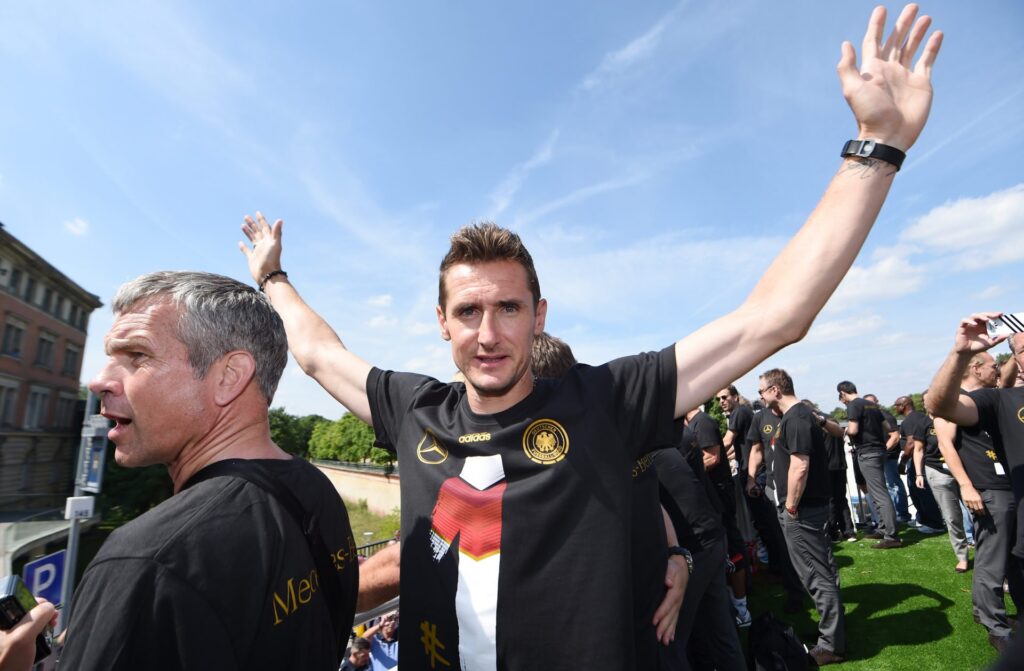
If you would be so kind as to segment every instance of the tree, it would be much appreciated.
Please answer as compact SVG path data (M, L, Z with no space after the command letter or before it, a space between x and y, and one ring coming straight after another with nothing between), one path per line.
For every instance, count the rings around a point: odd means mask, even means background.
M165 465L156 465L139 468L127 468L117 465L114 459L115 447L109 442L106 451L102 489L96 501L105 522L118 526L125 523L146 512L171 496L173 492L173 484Z
M704 403L705 412L716 421L719 427L720 433L723 437L728 428L728 419L723 410L717 398L712 398Z
M369 461L374 464L389 465L395 461L391 453L373 446L376 437L370 426L350 413L346 413L339 420L332 422L325 420L314 425L309 443L309 453L313 458L358 463Z
M300 417L288 414L284 408L274 408L269 411L269 421L272 440L282 449L294 455L305 458L309 450L309 444L314 428L318 423L328 421L319 415L308 415Z

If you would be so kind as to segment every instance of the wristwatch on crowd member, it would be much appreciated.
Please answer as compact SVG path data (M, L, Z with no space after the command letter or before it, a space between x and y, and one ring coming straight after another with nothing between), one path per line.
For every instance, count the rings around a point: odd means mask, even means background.
M688 570L688 574L692 574L693 570L693 560L692 555L688 549L680 546L668 546L668 553L669 557L676 555L681 556L685 559Z

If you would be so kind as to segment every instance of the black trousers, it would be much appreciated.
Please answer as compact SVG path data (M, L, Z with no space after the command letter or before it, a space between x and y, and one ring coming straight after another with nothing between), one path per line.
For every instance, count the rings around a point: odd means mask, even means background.
M843 470L830 470L830 494L829 517L829 535L840 534L844 539L856 536L856 531L847 497L847 471Z

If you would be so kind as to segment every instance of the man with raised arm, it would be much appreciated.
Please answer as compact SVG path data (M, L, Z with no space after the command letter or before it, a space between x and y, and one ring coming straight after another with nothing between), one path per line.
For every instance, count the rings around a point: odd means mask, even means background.
M973 516L975 533L975 562L972 579L972 600L977 621L986 628L990 643L999 650L1004 649L1012 631L1005 611L1004 580L1016 529L1016 507L1006 469L1005 454L998 453L989 433L978 426L960 427L937 416L934 421L939 448L951 475L959 485L961 497ZM996 387L1001 372L989 352L979 352L972 356L962 378L960 394L968 394L979 389ZM1018 612L1024 603L1017 600Z
M531 340L543 330L548 307L530 255L516 234L489 223L458 230L440 268L437 316L442 338L451 342L453 358L466 383L446 383L420 375L379 370L347 350L333 330L300 297L281 268L281 220L271 227L261 215L246 219L242 229L253 247L242 244L251 274L278 309L286 325L292 353L300 366L355 415L373 424L379 445L397 452L402 469L402 667L405 671L425 669L633 668L629 553L617 551L628 541L630 469L642 452L673 441L672 422L784 346L800 340L853 262L881 208L903 156L923 129L931 103L930 71L942 42L940 32L923 41L931 21L910 4L901 14L889 39L884 38L885 9L876 8L867 27L860 70L852 44L844 43L838 69L844 92L858 123L857 140L845 144L846 156L814 212L738 309L657 352L618 359L600 366L578 366L558 382L535 381L530 369ZM476 590L475 571L495 590Z
M984 312L974 314L961 320L955 336L952 349L933 380L926 399L928 410L935 416L952 422L965 430L976 427L987 433L994 445L998 464L1004 455L1014 499L1013 505L1019 512L1024 494L1024 387L998 388L980 388L965 394L961 393L961 383L975 355L985 351L1005 340L1006 336L990 336L987 331L987 323L1002 313ZM1011 593L1019 605L1024 590L1024 516L1017 513L1015 537L1006 569L1006 576ZM1019 366L1024 367L1024 334L1015 333L1008 340L1013 357ZM998 649L1005 648L1009 641L1000 637L997 641L989 640Z

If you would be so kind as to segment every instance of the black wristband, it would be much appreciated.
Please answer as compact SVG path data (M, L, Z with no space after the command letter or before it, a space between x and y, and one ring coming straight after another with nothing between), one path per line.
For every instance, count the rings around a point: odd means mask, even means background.
M280 269L278 269L268 273L262 278L258 284L258 289L260 292L264 292L264 287L267 282L272 278L279 275L287 278L288 276L286 272Z
M668 546L668 553L669 557L676 555L681 556L685 559L688 569L688 573L692 573L693 569L693 560L692 555L689 550L680 546Z
M906 153L892 146L879 143L874 140L850 140L845 143L841 152L841 157L876 158L892 164L898 172L906 157Z

